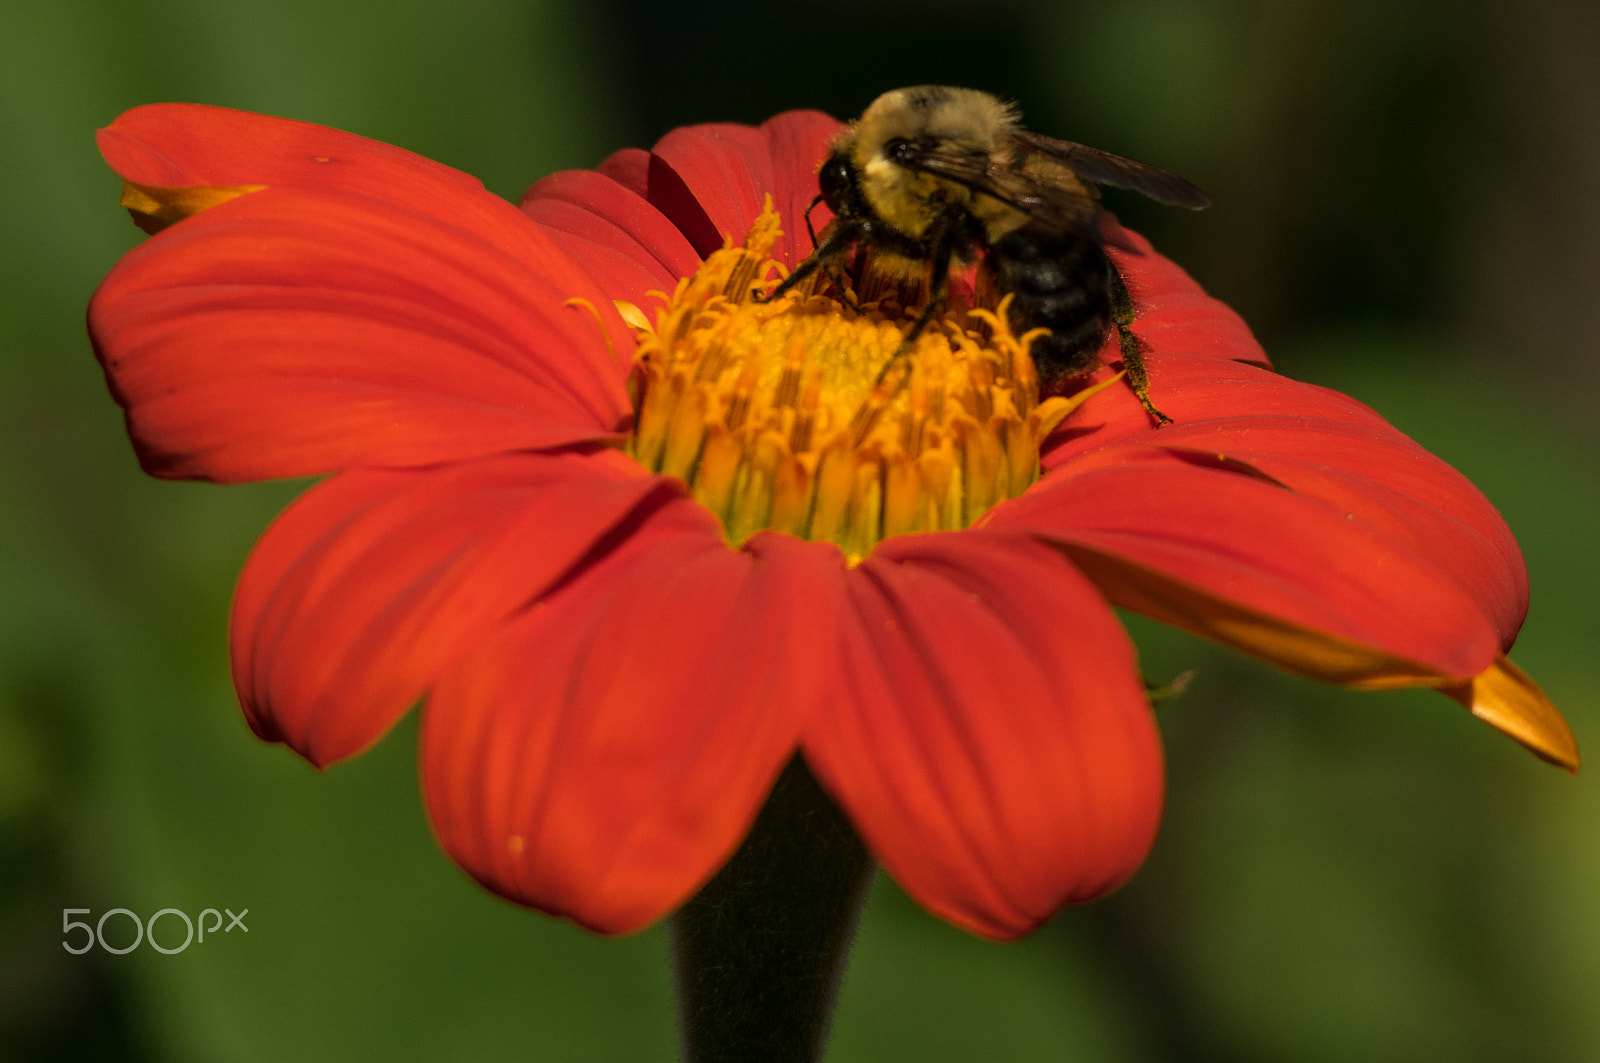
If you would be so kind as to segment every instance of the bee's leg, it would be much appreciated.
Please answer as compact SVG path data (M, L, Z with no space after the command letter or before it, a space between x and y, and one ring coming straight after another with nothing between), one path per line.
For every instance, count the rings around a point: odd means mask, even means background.
M1150 379L1144 362L1142 345L1131 329L1136 313L1131 297L1119 272L1108 255L1107 260L1108 293L1110 297L1113 323L1117 332L1119 347L1126 374L1127 383L1133 390L1147 414L1156 422L1156 426L1172 423L1172 419L1156 408L1148 397Z
M767 302L784 294L809 277L819 268L825 268L831 277L836 264L860 236L858 227L835 224L822 243L779 284L767 293L753 297L758 302Z
M949 293L949 274L956 241L955 233L950 228L941 228L934 237L933 253L930 259L928 301L902 342L899 353L905 353L931 321L943 309Z
M803 216L814 250L818 247L818 241L816 233L811 220L811 213L817 205L823 202L824 197L819 193L811 202L803 213Z
M840 301L852 311L858 314L862 312L851 289L846 284L843 273L839 266L840 255L829 258L822 266L832 284ZM813 199L804 212L803 216L814 250L818 248L818 238L811 219L811 214L815 207L824 201L824 197L820 194Z
M827 263L824 268L832 284L838 301L855 313L860 315L863 311L846 279L836 259Z
M808 277L825 264L820 248L786 276L783 281L766 293L753 295L754 301L762 303L768 302L784 294Z
M942 309L948 293L948 281L946 277L934 291L930 292L930 298L906 335L896 352L896 357L906 354L937 313Z
M929 275L929 299L893 355L885 365L878 378L881 383L890 367L909 354L914 343L932 320L943 308L949 293L949 271L954 252L956 240L954 232L945 227L935 235Z

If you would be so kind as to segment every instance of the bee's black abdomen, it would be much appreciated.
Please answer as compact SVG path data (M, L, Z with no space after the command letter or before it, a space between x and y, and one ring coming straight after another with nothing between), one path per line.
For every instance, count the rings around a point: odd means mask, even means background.
M1050 334L1034 340L1031 353L1039 374L1042 393L1050 393L1070 378L1091 367L1112 322L1107 256L1098 241L1073 234L1048 233L1026 227L1003 237L993 245L988 261L1000 292L1013 294L1008 323L1017 334L1039 327L1050 328Z

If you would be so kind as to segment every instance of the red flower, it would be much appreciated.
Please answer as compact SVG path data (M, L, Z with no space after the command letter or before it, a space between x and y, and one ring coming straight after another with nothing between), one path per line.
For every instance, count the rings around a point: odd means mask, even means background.
M1359 686L1434 685L1556 762L1576 766L1571 734L1535 686L1504 658L1527 606L1523 562L1504 523L1470 483L1348 397L1274 376L1243 323L1134 234L1109 226L1111 248L1138 299L1155 397L1176 423L1155 432L1127 388L1099 391L1054 431L1042 448L1043 478L965 530L889 536L852 564L836 545L763 530L735 545L679 478L650 473L623 448L633 428L631 333L613 301L644 305L751 227L769 194L788 228L772 255L790 267L810 249L798 223L835 121L817 113L785 113L757 128L721 125L677 129L654 148L539 181L516 209L458 172L394 148L321 127L214 108L167 104L131 110L98 136L103 154L128 183L123 202L155 237L126 256L93 297L90 332L144 468L154 476L227 482L327 474L268 529L240 577L231 634L235 682L252 728L323 766L362 751L424 697L422 769L431 818L446 851L493 891L607 932L633 930L681 904L736 848L777 773L798 748L900 884L938 915L986 936L1009 937L1124 880L1144 858L1160 815L1162 755L1131 647L1106 602L1141 611L1322 679Z

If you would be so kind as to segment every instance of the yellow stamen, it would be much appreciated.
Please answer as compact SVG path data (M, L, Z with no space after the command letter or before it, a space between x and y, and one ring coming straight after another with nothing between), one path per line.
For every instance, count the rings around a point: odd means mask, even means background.
M819 291L826 277L767 303L755 298L782 268L768 257L781 232L769 200L742 247L724 246L664 299L653 326L636 307L624 316L639 334L637 424L629 452L647 468L684 479L696 499L717 514L734 544L765 528L838 544L855 563L886 535L967 527L997 502L1017 495L1039 476L1039 446L1046 435L1093 391L1039 401L1036 373L1027 349L1034 335L1014 336L1002 305L988 309L952 308L933 321L907 352L900 352L914 317L889 301L863 304L859 313Z
M611 336L599 311L590 300L579 297L573 297L564 302L564 306L586 310L593 319L606 346L609 359L615 364L620 364ZM631 307L631 305L614 300L614 305Z

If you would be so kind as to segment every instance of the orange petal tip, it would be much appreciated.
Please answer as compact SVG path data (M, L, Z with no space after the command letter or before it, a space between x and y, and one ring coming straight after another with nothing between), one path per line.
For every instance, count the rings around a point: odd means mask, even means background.
M247 193L262 190L264 185L206 186L155 186L126 181L118 204L128 210L136 225L148 234L153 235L179 221Z
M1058 546L1094 581L1113 604L1133 610L1311 678L1359 689L1378 690L1426 687L1437 689L1468 708L1475 715L1547 761L1576 774L1580 761L1576 739L1560 713L1534 680L1502 654L1484 671L1467 679L1454 679L1426 665L1230 603L1171 577L1111 555L1064 542Z
M1576 774L1581 764L1577 742L1568 724L1536 682L1502 654L1488 669L1467 681L1439 687L1440 691L1465 706L1476 716L1520 743L1542 759Z

